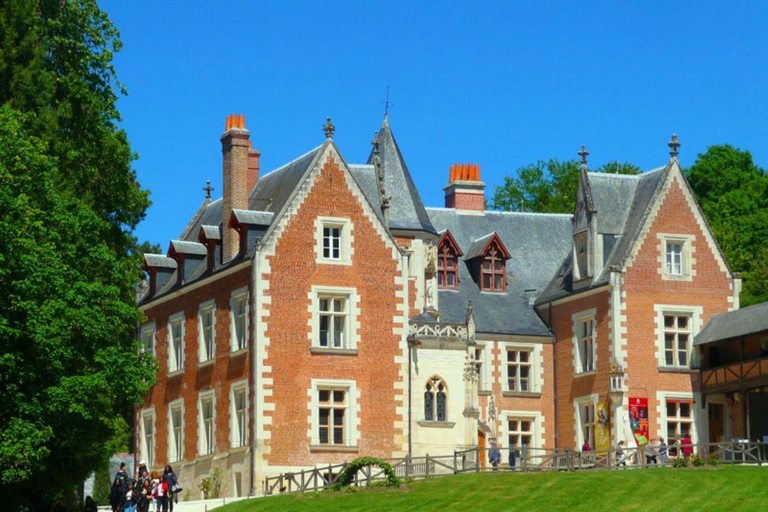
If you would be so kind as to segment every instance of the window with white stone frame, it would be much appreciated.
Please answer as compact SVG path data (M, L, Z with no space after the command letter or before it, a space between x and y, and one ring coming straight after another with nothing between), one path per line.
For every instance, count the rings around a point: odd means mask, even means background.
M528 417L507 416L507 447L512 448L521 449L525 447L533 447L535 419Z
M198 316L198 334L199 362L212 361L215 357L215 301L209 301L200 305Z
M448 421L447 416L447 387L444 380L437 376L432 376L426 383L424 394L424 421L444 422Z
M213 391L200 393L198 404L198 455L204 455L214 454L215 449L215 396Z
M155 416L154 409L142 411L140 416L141 424L141 456L147 463L150 468L154 466L155 458Z
M657 236L659 240L659 244L661 268L660 272L664 280L691 280L693 273L693 264L694 260L692 256L693 250L694 235L660 233Z
M247 383L243 381L232 386L230 399L231 401L230 420L231 434L231 447L235 448L247 446L248 438L248 418L247 409L248 405L247 394Z
M141 348L142 352L151 353L149 354L155 355L155 336L156 330L155 323L153 322L142 326L140 333L140 339L142 344Z
M230 301L230 331L231 351L234 352L247 348L247 341L248 337L247 332L248 324L247 311L247 289L243 288L233 292Z
M682 399L672 399L668 398L665 402L666 432L667 444L671 447L678 443L688 434L693 438L694 434L694 404L692 400ZM673 448L670 453L674 456L676 450Z
M576 426L576 436L575 440L577 448L581 449L585 441L589 441L591 447L595 448L595 434L596 412L598 400L598 395L595 394L578 398L574 402Z
M182 398L169 404L168 421L168 462L177 462L183 460L183 447L184 417L184 406Z
M573 358L574 373L575 375L592 372L596 371L597 349L596 310L595 308L589 310L580 312L572 315L573 343Z
M690 359L689 354L690 350L691 334L691 316L687 314L664 314L664 362L666 367L688 368L690 364Z
M168 349L169 353L168 360L168 372L172 373L184 370L184 317L183 313L177 313L169 318L168 327Z
M310 394L310 425L309 436L311 440L312 449L331 451L336 448L342 448L346 450L356 447L359 434L359 419L358 396L355 382L350 380L319 380L313 379Z
M589 263L588 238L587 231L574 235L574 255L576 263L575 267L576 279L581 279L589 277Z
M357 317L358 313L357 296L354 288L332 287L323 287L313 286L311 295L312 299L311 308L312 319L311 332L311 343L312 349L323 350L356 350Z
M485 391L490 390L491 387L488 376L486 374L489 368L489 365L486 360L487 355L490 351L489 347L486 351L486 345L479 344L474 347L475 365L478 377L478 390Z
M507 390L511 392L520 393L528 393L534 391L533 380L534 369L533 360L533 348L511 347L507 349Z
M317 263L332 264L351 265L352 249L352 224L350 219L329 217L318 217L315 222L316 252Z

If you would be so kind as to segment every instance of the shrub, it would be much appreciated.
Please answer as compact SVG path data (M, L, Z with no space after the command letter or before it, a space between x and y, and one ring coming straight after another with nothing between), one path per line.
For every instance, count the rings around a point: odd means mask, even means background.
M691 460L692 465L696 467L700 467L705 465L706 463L704 459L702 457L698 456L693 456Z
M684 458L681 457L674 460L673 467L678 468L684 468L688 467L688 461Z
M334 487L335 490L339 490L350 485L352 482L356 473L363 467L368 466L377 466L383 470L386 476L385 482L388 487L399 487L401 483L400 479L395 474L391 465L378 458L368 457L362 457L352 461L344 470L339 477L337 483Z
M720 462L716 455L712 454L708 459L708 464L715 466L719 465Z

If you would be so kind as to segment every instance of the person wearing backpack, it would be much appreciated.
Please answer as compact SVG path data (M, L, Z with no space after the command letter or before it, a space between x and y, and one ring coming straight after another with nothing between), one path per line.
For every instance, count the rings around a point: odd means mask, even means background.
M125 501L125 491L122 485L122 480L116 477L110 489L110 492L108 498L110 504L113 512L117 512L120 511Z
M177 484L177 478L170 465L166 465L162 477L162 483L163 481L165 495L162 504L163 508L163 512L173 511L174 486Z

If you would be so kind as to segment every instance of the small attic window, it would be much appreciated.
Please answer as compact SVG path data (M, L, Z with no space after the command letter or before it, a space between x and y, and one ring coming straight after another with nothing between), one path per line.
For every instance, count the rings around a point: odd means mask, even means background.
M448 230L443 235L438 243L437 252L437 271L438 287L442 289L458 289L459 285L459 277L458 273L459 265L459 257L463 254Z
M576 275L576 279L581 279L589 276L588 263L589 259L588 256L588 240L586 231L578 234L574 235L574 247L576 266L575 265Z
M481 271L482 273L481 286L482 291L492 291L501 292L506 291L506 279L505 258L496 241L492 241L487 248L483 257Z

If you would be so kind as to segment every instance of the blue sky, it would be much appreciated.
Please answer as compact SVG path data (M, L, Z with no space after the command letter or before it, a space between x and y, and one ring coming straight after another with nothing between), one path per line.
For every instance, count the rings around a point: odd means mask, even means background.
M487 197L517 168L544 158L574 159L582 143L588 144L591 168L609 160L629 161L646 170L666 163L670 134L676 131L682 143L680 161L686 167L711 144L729 143L751 151L759 165L768 166L768 35L768 2L371 2L141 1L103 0L101 5L121 31L124 47L115 59L118 75L130 94L118 103L133 148L141 157L134 163L142 186L151 190L153 204L136 234L167 249L169 240L178 236L205 196L202 188L210 178L217 198L221 193L221 136L229 113L244 113L254 146L262 152L261 172L271 170L322 143L324 118L331 116L337 128L335 141L349 163L365 162L373 133L381 125L386 87L391 86L390 123L425 204L440 207L451 163L479 163Z

